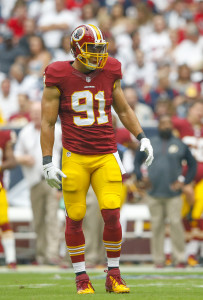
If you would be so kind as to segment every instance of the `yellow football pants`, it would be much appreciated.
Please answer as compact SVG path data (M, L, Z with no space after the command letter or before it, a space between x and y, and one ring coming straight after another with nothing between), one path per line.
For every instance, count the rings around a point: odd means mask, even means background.
M203 213L203 180L201 180L195 185L194 190L195 198L195 202L192 211L192 217L195 221L195 219L200 219ZM182 215L183 217L187 215L188 214L190 209L190 205L188 204L186 199L184 195L182 196L183 200Z
M8 223L8 204L7 200L6 191L3 187L0 191L0 225L2 225L6 223Z
M62 170L68 177L62 179L62 186L65 205L69 217L74 220L80 220L84 218L86 211L86 196L90 183L97 197L100 209L113 209L120 208L122 191L122 178L120 168L113 154L97 155L82 155L71 152L63 148L62 165Z

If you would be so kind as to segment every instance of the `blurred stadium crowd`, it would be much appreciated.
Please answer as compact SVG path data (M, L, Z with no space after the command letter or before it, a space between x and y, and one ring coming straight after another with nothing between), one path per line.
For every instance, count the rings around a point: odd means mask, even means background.
M54 61L73 59L70 50L70 34L77 25L91 23L100 27L104 33L109 44L108 49L109 55L118 59L122 64L123 77L122 84L124 88L130 86L135 89L137 101L137 114L143 126L146 121L156 120L160 114L168 112L185 118L187 111L187 106L190 102L203 97L203 78L202 74L203 64L203 1L193 0L135 1L95 1L88 0L80 1L47 0L31 1L14 0L8 1L2 0L0 12L0 83L1 87L0 98L1 124L24 125L29 119L29 101L40 101L43 87L43 82L42 78L45 66ZM143 107L140 103L148 105Z
M203 124L203 112L201 102L203 98L203 0L119 0L19 0L2 0L0 6L0 127L5 128L22 128L31 121L30 112L31 103L36 101L40 102L43 89L43 73L46 66L53 61L73 60L70 50L70 35L73 29L82 24L90 24L97 25L103 32L108 42L108 54L122 62L122 70L123 74L122 85L127 100L137 115L143 128L148 127L156 127L160 116L168 114L173 118L188 118L188 108L194 103L198 101L199 105L193 115L197 124ZM123 159L130 174L133 170L132 149L136 150L137 144L120 136L118 130L117 135L120 151L124 153L127 145L132 151ZM142 193L138 192L132 181L128 181L128 200L134 197L138 199ZM203 142L192 146L198 150L198 161L203 163ZM203 226L200 221L201 234L194 238L199 240L203 239ZM190 256L194 259L199 249L195 243L196 250ZM122 124L117 119L115 127L122 128ZM199 255L203 260L203 249ZM195 259L190 265L196 265ZM199 175L203 179L203 172Z

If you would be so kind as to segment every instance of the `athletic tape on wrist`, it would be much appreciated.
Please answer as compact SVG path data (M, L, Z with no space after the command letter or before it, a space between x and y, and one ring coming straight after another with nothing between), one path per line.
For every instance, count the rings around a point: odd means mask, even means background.
M146 138L145 134L143 133L145 132L142 132L138 134L136 138L140 141L142 138Z
M48 164L52 162L52 156L44 156L43 159L43 165L44 165Z

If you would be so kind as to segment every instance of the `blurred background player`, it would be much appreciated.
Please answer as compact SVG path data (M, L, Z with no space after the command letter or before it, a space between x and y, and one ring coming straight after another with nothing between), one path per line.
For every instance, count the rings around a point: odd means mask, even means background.
M188 263L190 266L194 266L198 264L198 253L199 257L200 263L203 263L203 243L202 239L203 233L203 216L202 218L203 210L203 102L197 100L189 105L187 117L183 119L173 117L173 123L178 132L180 137L184 143L190 147L191 151L197 162L197 170L195 178L195 187L191 186L190 191L185 195L183 209L183 216L186 232L189 233L188 238L187 253L188 259ZM190 199L194 196L194 204Z
M16 257L15 242L14 235L9 222L8 215L8 202L6 192L3 181L3 176L4 170L14 168L16 165L16 163L13 152L13 139L12 132L8 130L0 130L0 230L1 242L4 250L5 258L5 262L8 268L16 269Z
M77 294L93 294L94 290L86 272L84 254L85 240L82 228L82 223L86 210L86 195L90 182L97 197L104 222L103 240L107 254L108 268L106 282L106 291L117 293L129 293L129 289L121 278L119 267L122 235L120 220L120 208L122 184L122 174L124 170L118 154L116 142L112 124L111 107L112 105L126 128L141 142L141 150L148 153L146 164L151 164L153 157L153 150L149 141L146 137L135 114L127 103L121 88L120 79L122 78L120 62L113 58L108 58L107 45L99 28L93 25L81 25L74 30L71 36L71 48L75 58L75 61L57 62L53 63L46 68L44 80L45 86L43 94L42 105L41 146L42 147L44 174L46 179L50 186L58 188L61 182L57 176L63 176L62 188L67 213L66 224L66 241L76 276ZM63 172L55 167L52 162L52 151L54 140L54 128L59 113L61 119L63 148L62 167Z

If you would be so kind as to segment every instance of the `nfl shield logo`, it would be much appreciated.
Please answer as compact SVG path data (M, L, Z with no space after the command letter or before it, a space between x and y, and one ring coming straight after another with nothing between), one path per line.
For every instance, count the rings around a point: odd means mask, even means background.
M91 82L91 78L87 76L86 78L86 82Z

